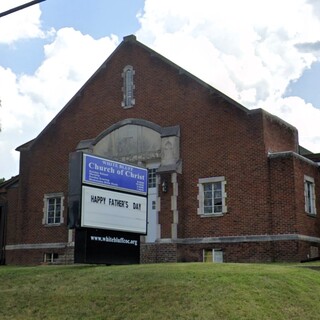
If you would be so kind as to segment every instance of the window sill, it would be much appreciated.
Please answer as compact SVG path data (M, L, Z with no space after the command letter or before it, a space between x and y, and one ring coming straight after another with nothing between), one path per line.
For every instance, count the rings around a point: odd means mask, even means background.
M213 217L221 217L225 215L224 213L216 213L212 214L200 214L198 215L202 218Z
M317 213L313 214L306 212L307 216L312 218L316 218L317 214L315 214Z
M123 109L129 109L134 107L134 105L122 105Z
M62 225L64 223L54 223L50 224L44 224L44 227L57 227Z

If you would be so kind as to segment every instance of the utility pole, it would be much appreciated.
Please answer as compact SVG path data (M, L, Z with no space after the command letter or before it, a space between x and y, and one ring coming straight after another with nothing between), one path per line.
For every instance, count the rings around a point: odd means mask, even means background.
M47 0L36 0L29 2L22 5L16 7L12 9L10 9L4 12L0 13L0 18L7 15L20 10L41 2L45 1Z

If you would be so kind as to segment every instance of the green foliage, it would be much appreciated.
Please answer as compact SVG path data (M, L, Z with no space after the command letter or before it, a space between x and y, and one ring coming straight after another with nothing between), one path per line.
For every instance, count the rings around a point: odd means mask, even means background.
M247 319L282 319L319 319L320 307L318 300L320 293L320 271L292 265L222 264L207 264L193 263L191 264L170 264L115 266L53 266L31 267L0 267L0 319L147 319Z
M4 182L5 182L5 178L0 178L0 184Z

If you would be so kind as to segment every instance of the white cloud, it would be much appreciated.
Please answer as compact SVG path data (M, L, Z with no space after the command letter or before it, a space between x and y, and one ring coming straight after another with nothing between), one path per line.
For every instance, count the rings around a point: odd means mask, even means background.
M320 111L313 106L296 97L284 99L283 97L290 82L299 78L306 69L311 67L312 63L320 60L319 50L314 50L320 39L319 3L313 0L271 0L267 1L245 0L200 0L196 1L188 0L164 1L146 0L144 12L139 15L141 27L137 33L138 39L194 74L249 108L256 108L261 106L295 125L300 132L300 141L306 147L318 152L320 151L320 142L318 128L320 121Z
M0 117L1 121L0 144L0 166L1 170L7 178L17 174L18 159L17 154L14 150L18 145L22 144L31 139L35 131L40 129L38 121L36 121L35 113L36 107L32 102L30 98L19 91L19 86L17 77L11 70L0 67L0 94L1 100Z
M11 44L18 40L25 39L44 37L45 33L41 29L41 23L40 19L41 13L40 8L38 4L31 6L26 8L15 12L5 16L0 19L0 44L2 43ZM0 0L0 12L4 12L10 9L12 9L28 2L23 0Z
M0 165L1 171L8 178L18 173L17 167L18 163L18 152L14 151L16 147L36 137L40 132L87 80L115 48L118 43L117 36L106 37L96 40L71 28L63 28L56 33L53 42L45 46L45 59L33 75L16 75L9 69L0 68L0 94L2 105L0 109L0 117L2 130L0 134L0 155L7 155L0 158Z
M47 110L55 112L62 108L67 101L73 96L80 87L102 63L113 50L118 42L118 38L114 36L102 38L97 41L88 35L83 35L82 33L71 28L63 28L58 31L54 40L51 44L45 45L44 49L45 53L45 59L41 65L32 76L24 75L19 80L21 90L30 97L34 102L43 104Z

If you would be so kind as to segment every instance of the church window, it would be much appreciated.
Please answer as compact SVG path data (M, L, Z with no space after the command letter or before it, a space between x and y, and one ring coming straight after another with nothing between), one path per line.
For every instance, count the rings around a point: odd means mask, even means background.
M122 75L123 79L123 86L122 90L123 92L123 96L122 107L127 108L131 108L135 104L134 93L135 86L134 85L134 77L135 71L134 71L132 66L129 65L124 68Z

